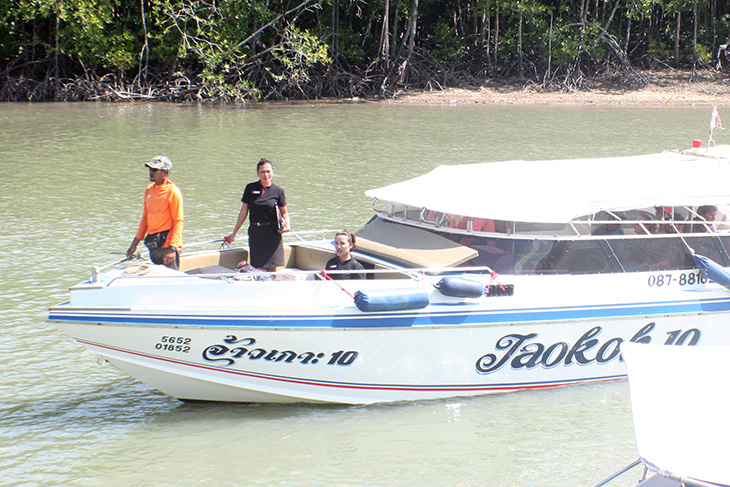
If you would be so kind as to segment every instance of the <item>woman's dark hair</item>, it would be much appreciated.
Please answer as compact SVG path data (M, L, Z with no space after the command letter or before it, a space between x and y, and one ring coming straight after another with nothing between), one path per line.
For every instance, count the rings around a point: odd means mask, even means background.
M702 205L704 206L700 206L697 210L697 214L698 214L704 218L709 212L713 211L717 212L718 210L717 206L711 205Z
M351 250L355 248L356 246L356 238L354 233L349 230L345 229L344 229L340 231L339 231L335 234L335 238L338 236L346 236L348 239L351 245Z
M266 158L264 157L263 156L257 164L257 172L263 165L268 164L269 164L273 171L273 163Z

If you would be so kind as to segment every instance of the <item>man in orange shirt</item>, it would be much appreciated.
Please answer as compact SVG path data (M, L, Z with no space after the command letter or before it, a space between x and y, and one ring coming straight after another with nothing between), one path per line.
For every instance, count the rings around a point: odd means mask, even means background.
M179 256L182 243L182 232L184 223L183 214L183 201L182 194L177 186L167 178L172 168L172 163L170 159L164 156L156 156L146 165L149 169L150 184L145 188L143 214L135 237L127 252L127 256L131 257L135 252L139 243L143 240L149 250L151 262L175 269L179 269Z

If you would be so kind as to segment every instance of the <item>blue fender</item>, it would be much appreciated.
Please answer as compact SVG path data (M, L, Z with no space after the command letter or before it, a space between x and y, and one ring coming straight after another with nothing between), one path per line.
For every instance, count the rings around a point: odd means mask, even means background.
M372 290L367 292L357 291L354 296L356 305L358 309L364 312L397 311L399 310L420 309L426 307L429 303L429 296L422 289L397 289L389 290Z
M729 289L730 289L730 271L720 265L707 257L697 254L693 254L694 261L698 269L706 274L709 279Z

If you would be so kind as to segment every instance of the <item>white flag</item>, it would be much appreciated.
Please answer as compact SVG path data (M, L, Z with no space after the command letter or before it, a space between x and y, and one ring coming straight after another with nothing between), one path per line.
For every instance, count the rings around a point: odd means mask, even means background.
M718 112L716 106L714 106L713 109L710 122L710 129L711 131L715 129L724 130L726 129L722 126L722 121Z

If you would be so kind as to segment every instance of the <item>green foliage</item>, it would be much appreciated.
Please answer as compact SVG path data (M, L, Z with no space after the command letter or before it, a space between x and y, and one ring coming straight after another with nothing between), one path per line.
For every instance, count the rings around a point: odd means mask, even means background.
M271 75L278 81L285 81L297 83L309 81L309 68L318 64L325 65L331 62L327 45L316 36L305 30L301 30L294 27L290 27L285 30L282 41L279 45L272 50L272 54L281 64L283 69L280 73Z
M583 44L575 26L557 26L553 25L553 36L550 45L552 51L547 52L548 46L547 38L545 41L542 52L542 58L545 62L550 54L552 65L568 65L579 56Z
M201 92L201 96L205 98L224 101L235 101L256 100L261 97L261 92L250 81L239 79L234 82L227 82L225 74L216 74L206 68L203 71L200 76L203 86Z
M707 62L711 62L713 58L714 54L708 47L703 44L697 44L697 55L699 60Z
M358 65L362 65L368 63L368 54L361 45L363 42L363 35L349 27L339 29L339 49L338 54L349 62Z
M673 56L673 52L672 47L666 44L658 39L653 39L650 43L648 54L653 58L663 60L668 60Z
M465 55L467 48L463 40L458 37L454 29L445 21L441 19L432 29L429 35L425 40L425 44L433 56L442 63L449 65L457 63Z
M97 0L88 2L78 1L71 3L62 13L63 21L60 34L64 41L60 47L61 51L73 57L84 60L84 64L90 68L102 67L113 71L126 71L136 66L140 41L134 31L126 29L115 14L116 5L108 0Z
M336 58L355 72L365 73L374 86L382 78L384 65L379 50L384 18L391 48L396 54L408 27L413 0L389 0L387 17L385 0L286 0L0 0L0 58L5 66L13 66L12 76L21 71L43 79L42 65L46 69L60 58L75 60L57 73L62 77L83 74L82 67L102 73L110 72L131 77L149 64L151 70L174 77L178 73L201 84L200 97L233 100L256 98L275 91L280 94L301 91ZM495 72L515 65L518 59L540 67L550 58L551 68L574 65L576 61L591 63L615 62L617 49L622 49L643 63L647 58L672 61L677 13L681 13L680 49L684 61L692 61L694 17L692 8L698 8L697 56L710 62L717 47L730 33L730 3L712 3L708 0L598 0L585 2L587 26L580 23L581 3L550 0L419 0L414 62L428 63L435 59L440 67L414 70L415 74L455 66L476 73ZM479 46L481 56L472 56L475 46ZM616 6L614 17L607 21Z

